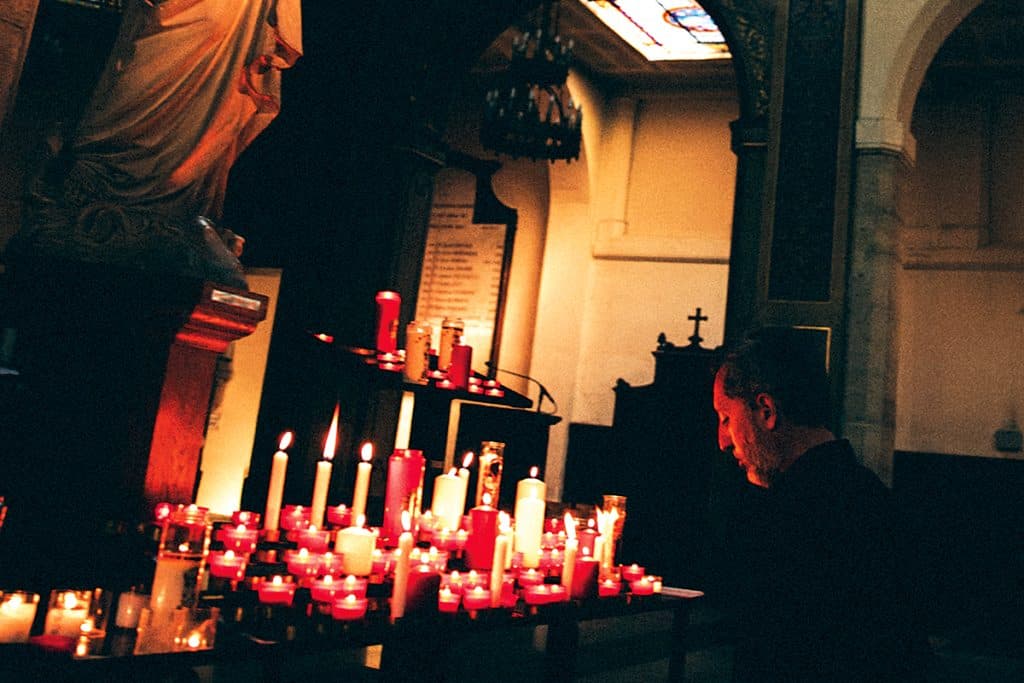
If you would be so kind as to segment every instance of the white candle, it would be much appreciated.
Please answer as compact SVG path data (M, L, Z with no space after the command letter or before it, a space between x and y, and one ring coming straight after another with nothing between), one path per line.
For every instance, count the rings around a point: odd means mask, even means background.
M88 593L76 591L61 591L56 600L51 602L52 606L47 613L44 626L44 634L67 636L77 638L81 633L81 627L87 618L91 598Z
M450 472L437 476L434 481L434 486L431 513L435 520L435 529L447 529L455 531L460 528L465 500L467 479L458 476L454 468Z
M375 538L373 533L363 527L364 519L361 515L356 521L356 525L342 529L338 531L334 551L342 556L342 569L345 573L360 576L368 576L372 571Z
M579 545L576 535L576 524L574 519L571 514L566 513L564 518L567 537L566 537L562 570L561 584L571 591L575 566Z
M371 461L373 456L373 447L371 443L367 442L361 447L361 461L357 466L355 485L352 504L352 518L355 519L361 516L365 515L366 504L372 469Z
M413 537L408 528L408 514L403 512L403 524L407 529L400 535L397 549L394 554L395 565L394 580L391 604L391 618L392 622L404 616L407 596L411 554L413 547Z
M279 522L286 473L288 462L288 457L286 450L292 442L292 432L287 431L280 438L278 450L273 457L264 518L264 528L268 530L278 530Z
M115 620L115 625L119 628L133 629L138 627L141 610L147 606L149 596L137 593L133 590L119 594L117 609Z
M530 473L530 477L519 481L517 485L514 513L515 529L515 550L523 554L523 567L534 568L539 566L541 542L545 511L546 484L537 478L537 467L532 467Z
M323 527L327 496L332 470L332 462L335 454L338 437L338 426L340 406L336 403L323 451L323 459L317 463L311 506L310 524L318 528Z
M27 642L36 613L39 600L39 594L18 591L0 594L0 643L20 643Z
M504 525L499 527L499 532L495 539L494 553L491 568L490 585L491 607L499 607L501 600L505 566L509 555L509 537L507 533L508 518L505 513L499 513L499 518Z

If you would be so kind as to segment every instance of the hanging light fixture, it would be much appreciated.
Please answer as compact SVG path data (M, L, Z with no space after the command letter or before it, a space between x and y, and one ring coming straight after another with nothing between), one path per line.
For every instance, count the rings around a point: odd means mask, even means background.
M558 33L558 1L545 0L524 32L513 39L510 65L501 77L498 85L486 93L481 131L481 143L485 148L517 158L541 159L570 161L580 156L582 111L567 94L566 80L572 56L572 40L564 41Z

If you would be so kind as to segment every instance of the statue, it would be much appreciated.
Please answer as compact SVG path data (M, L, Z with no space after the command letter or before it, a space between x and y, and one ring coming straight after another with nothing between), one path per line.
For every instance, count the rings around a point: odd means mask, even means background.
M59 130L49 137L45 165L29 184L22 226L8 244L7 259L15 268L19 261L41 257L106 264L191 277L246 288L240 262L240 237L218 226L231 167L245 149L279 112L281 70L292 66L302 53L300 0L141 0L127 3L117 40L78 127L67 141Z

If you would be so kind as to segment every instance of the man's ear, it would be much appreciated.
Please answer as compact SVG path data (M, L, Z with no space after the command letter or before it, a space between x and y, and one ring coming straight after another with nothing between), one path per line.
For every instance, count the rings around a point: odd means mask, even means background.
M755 403L757 415L761 417L766 428L773 429L776 427L778 420L778 413L776 401L770 394L762 393L756 396Z

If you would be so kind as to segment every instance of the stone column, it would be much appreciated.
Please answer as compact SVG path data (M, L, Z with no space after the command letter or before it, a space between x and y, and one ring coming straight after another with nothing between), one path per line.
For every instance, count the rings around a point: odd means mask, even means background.
M898 302L897 279L899 265L898 240L902 221L898 211L898 191L906 168L904 159L897 151L859 148L855 165L855 187L850 244L848 257L846 383L843 395L844 418L843 431L866 466L873 470L887 483L891 484L895 426L895 407L898 351L897 306Z

